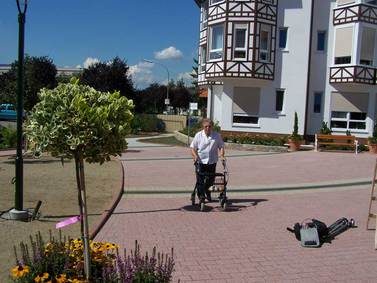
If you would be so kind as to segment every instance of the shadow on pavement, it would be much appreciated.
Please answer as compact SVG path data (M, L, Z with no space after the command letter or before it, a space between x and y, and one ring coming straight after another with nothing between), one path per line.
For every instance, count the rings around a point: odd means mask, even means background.
M243 204L250 203L249 207L250 206L257 206L259 203L268 201L268 199L230 199L229 202L230 204L237 203L237 204L241 203Z

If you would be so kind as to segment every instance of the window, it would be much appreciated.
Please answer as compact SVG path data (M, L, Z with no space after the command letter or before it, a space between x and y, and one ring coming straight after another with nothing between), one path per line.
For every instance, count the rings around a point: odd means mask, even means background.
M374 54L375 44L375 34L376 32L374 28L364 27L363 27L362 31L362 35L360 53L360 59L359 63L363 65L369 65L369 66L373 65Z
M200 72L205 72L206 68L206 46L201 46L201 50L200 57L201 55L200 62Z
M377 1L375 0L366 0L366 3L369 4L373 5L377 5Z
M259 118L256 116L251 116L244 114L243 114L238 113L233 115L233 123L238 124L258 124Z
M210 47L209 54L209 59L211 60L222 59L223 55L223 45L224 33L224 29L223 25L218 25L216 26L212 26L211 29Z
M234 126L257 126L259 121L259 115L260 93L260 89L252 87L235 87L233 95L233 103L232 108L233 116L232 121Z
M270 55L269 57L270 47L270 26L266 25L261 25L260 37L260 41L259 60L262 61L266 62L270 61Z
M236 25L234 31L234 55L233 55L235 59L244 59L246 58L247 46L247 29L246 25Z
M353 27L346 27L344 28L340 28L336 29L335 44L335 58L334 62L336 65L339 64L350 64L351 62L351 57L353 50L352 43L353 45Z
M316 113L321 113L322 103L322 92L315 92L314 95L314 103L313 112Z
M338 5L341 5L353 3L356 1L354 0L337 0Z
M318 31L317 34L317 51L325 51L326 39L326 31Z
M211 0L210 3L212 5L222 2L224 2L224 0Z
M208 8L206 4L207 3L203 3L201 8L202 12L202 18L201 25L201 29L203 29L207 27L208 17Z
M351 62L351 56L344 56L342 57L335 57L335 65L342 64L350 64Z
M366 130L366 117L367 117L366 113L362 112L348 112L336 111L332 111L331 124L331 128L334 128L348 130Z
M288 28L284 27L279 29L279 48L282 49L286 49L287 47L287 36Z
M286 91L282 90L276 90L276 98L275 111L277 112L281 112L283 111L284 99L284 92Z

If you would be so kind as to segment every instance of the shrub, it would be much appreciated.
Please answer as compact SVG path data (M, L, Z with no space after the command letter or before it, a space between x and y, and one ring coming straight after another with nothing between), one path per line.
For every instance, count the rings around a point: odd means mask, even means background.
M324 122L323 120L322 125L320 130L320 134L326 135L330 135L332 132L330 128L328 127L327 122Z
M17 131L4 127L1 130L0 139L1 143L0 144L0 148L11 148L16 146L17 142Z
M80 239L62 239L61 234L58 240L51 237L49 242L45 244L40 234L36 234L35 238L30 237L30 246L23 243L20 244L20 258L15 247L16 265L11 271L11 277L13 282L21 283L32 282L84 282L83 244ZM92 277L90 282L116 283L151 282L157 282L166 283L171 281L174 268L173 250L171 255L157 253L156 248L153 249L151 256L141 254L140 245L136 242L134 252L132 249L130 254L124 253L124 256L120 256L118 250L118 246L114 244L90 241L91 257L91 271Z
M294 115L294 120L293 131L292 133L289 137L290 140L295 142L297 141L301 141L302 139L302 138L298 133L298 116L296 111Z
M190 128L189 130L187 125L183 130L179 131L187 136L188 132L190 137L194 137L196 133L202 130L202 120L200 119L192 119L191 117L190 122ZM221 131L221 127L219 125L217 121L213 126L213 130L219 132Z
M135 115L133 120L131 124L132 130L133 133L144 132L161 132L165 131L165 123L155 115L151 114L139 114Z
M280 137L260 136L256 135L256 136L233 135L226 135L228 136L224 136L224 141L226 142L242 144L264 145L269 146L282 146L287 142L286 137Z

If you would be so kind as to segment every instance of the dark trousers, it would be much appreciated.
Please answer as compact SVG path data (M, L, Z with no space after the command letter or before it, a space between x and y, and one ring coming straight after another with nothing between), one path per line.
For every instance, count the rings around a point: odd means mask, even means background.
M204 198L205 194L209 194L208 189L209 188L213 185L215 178L214 174L216 173L216 163L214 164L203 164L199 163L198 166L198 171L196 175L197 181L197 193L199 198Z

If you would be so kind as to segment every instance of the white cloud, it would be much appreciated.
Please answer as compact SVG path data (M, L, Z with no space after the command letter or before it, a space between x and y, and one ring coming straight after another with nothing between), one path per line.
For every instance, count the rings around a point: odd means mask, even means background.
M88 57L84 62L83 64L84 68L88 68L92 65L100 62L100 60L96 58Z
M129 69L129 73L136 87L143 88L147 87L149 85L154 82L154 80L151 69L153 68L154 64L145 62L139 62L138 64L130 66Z
M179 80L183 79L184 82L186 86L190 86L192 83L193 79L190 74L193 72L186 72L184 73L179 73L177 76L177 80Z
M183 53L175 47L174 46L170 46L172 47L169 47L157 52L155 52L155 59L161 60L172 59L178 59L183 57Z

